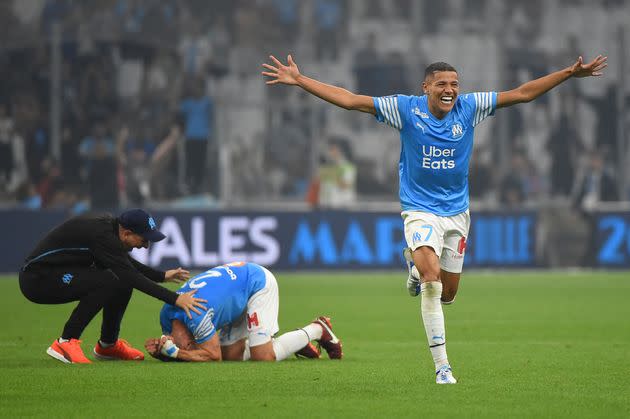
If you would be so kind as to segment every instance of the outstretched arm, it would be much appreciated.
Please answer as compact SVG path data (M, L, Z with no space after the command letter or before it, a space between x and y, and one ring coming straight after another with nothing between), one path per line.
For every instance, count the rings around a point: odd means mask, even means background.
M497 100L497 108L505 107L521 103L532 101L563 82L572 77L580 78L582 77L599 76L603 75L602 71L607 65L607 57L603 57L599 55L590 63L584 64L581 55L578 59L572 66L566 68L552 73L540 78L528 82L512 90L498 93Z
M288 65L284 65L272 55L270 58L274 64L272 65L265 63L261 65L269 71L263 71L262 75L273 78L265 83L271 85L279 83L290 85L296 85L308 92L328 102L348 110L356 110L367 113L376 114L372 97L363 95L358 95L342 88L320 82L314 79L302 75L299 70L291 55L287 56Z

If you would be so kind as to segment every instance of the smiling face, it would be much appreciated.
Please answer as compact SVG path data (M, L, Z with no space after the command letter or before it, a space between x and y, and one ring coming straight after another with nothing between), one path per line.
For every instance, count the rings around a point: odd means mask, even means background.
M424 93L427 95L429 111L438 119L442 119L453 107L459 91L458 75L456 71L436 71L426 76L422 85Z

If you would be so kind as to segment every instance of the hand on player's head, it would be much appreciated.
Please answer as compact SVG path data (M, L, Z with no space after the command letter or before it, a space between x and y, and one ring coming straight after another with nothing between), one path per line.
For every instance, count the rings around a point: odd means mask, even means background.
M579 78L584 77L595 76L599 76L603 75L602 70L607 67L607 57L601 56L603 55L598 55L594 60L587 64L584 64L582 56L578 57L576 63L572 66L571 70L573 77L577 77Z
M295 85L300 74L299 70L291 55L288 55L287 60L288 65L285 65L272 55L270 55L273 65L263 63L262 66L268 70L270 70L261 72L262 75L273 78L265 83L270 85L279 83L291 85Z

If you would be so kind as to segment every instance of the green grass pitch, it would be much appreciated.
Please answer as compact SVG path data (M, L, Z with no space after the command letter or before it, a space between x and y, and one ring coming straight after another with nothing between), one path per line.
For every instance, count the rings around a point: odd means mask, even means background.
M630 277L629 273L522 273L464 274L456 304L445 308L449 357L460 384L440 387L434 383L433 368L419 316L419 299L407 296L404 285L405 273L391 274L277 274L280 286L280 332L300 327L319 314L330 314L335 330L345 343L343 361L291 359L280 363L235 363L201 364L162 363L149 357L145 362L95 362L90 365L65 365L45 355L46 348L59 334L73 305L48 306L31 304L21 295L15 275L0 281L0 307L4 323L0 330L0 412L2 417L44 416L87 417L264 417L276 418L317 417L424 417L535 418L630 417ZM159 335L158 314L161 303L135 291L125 318L121 336L141 349L145 338ZM83 347L89 358L101 324L99 315L83 335Z

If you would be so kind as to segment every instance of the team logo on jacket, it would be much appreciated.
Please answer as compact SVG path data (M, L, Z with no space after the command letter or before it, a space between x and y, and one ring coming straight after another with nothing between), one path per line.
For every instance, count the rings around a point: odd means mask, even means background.
M461 124L458 123L452 126L452 136L453 138L457 138L463 135L463 128Z

